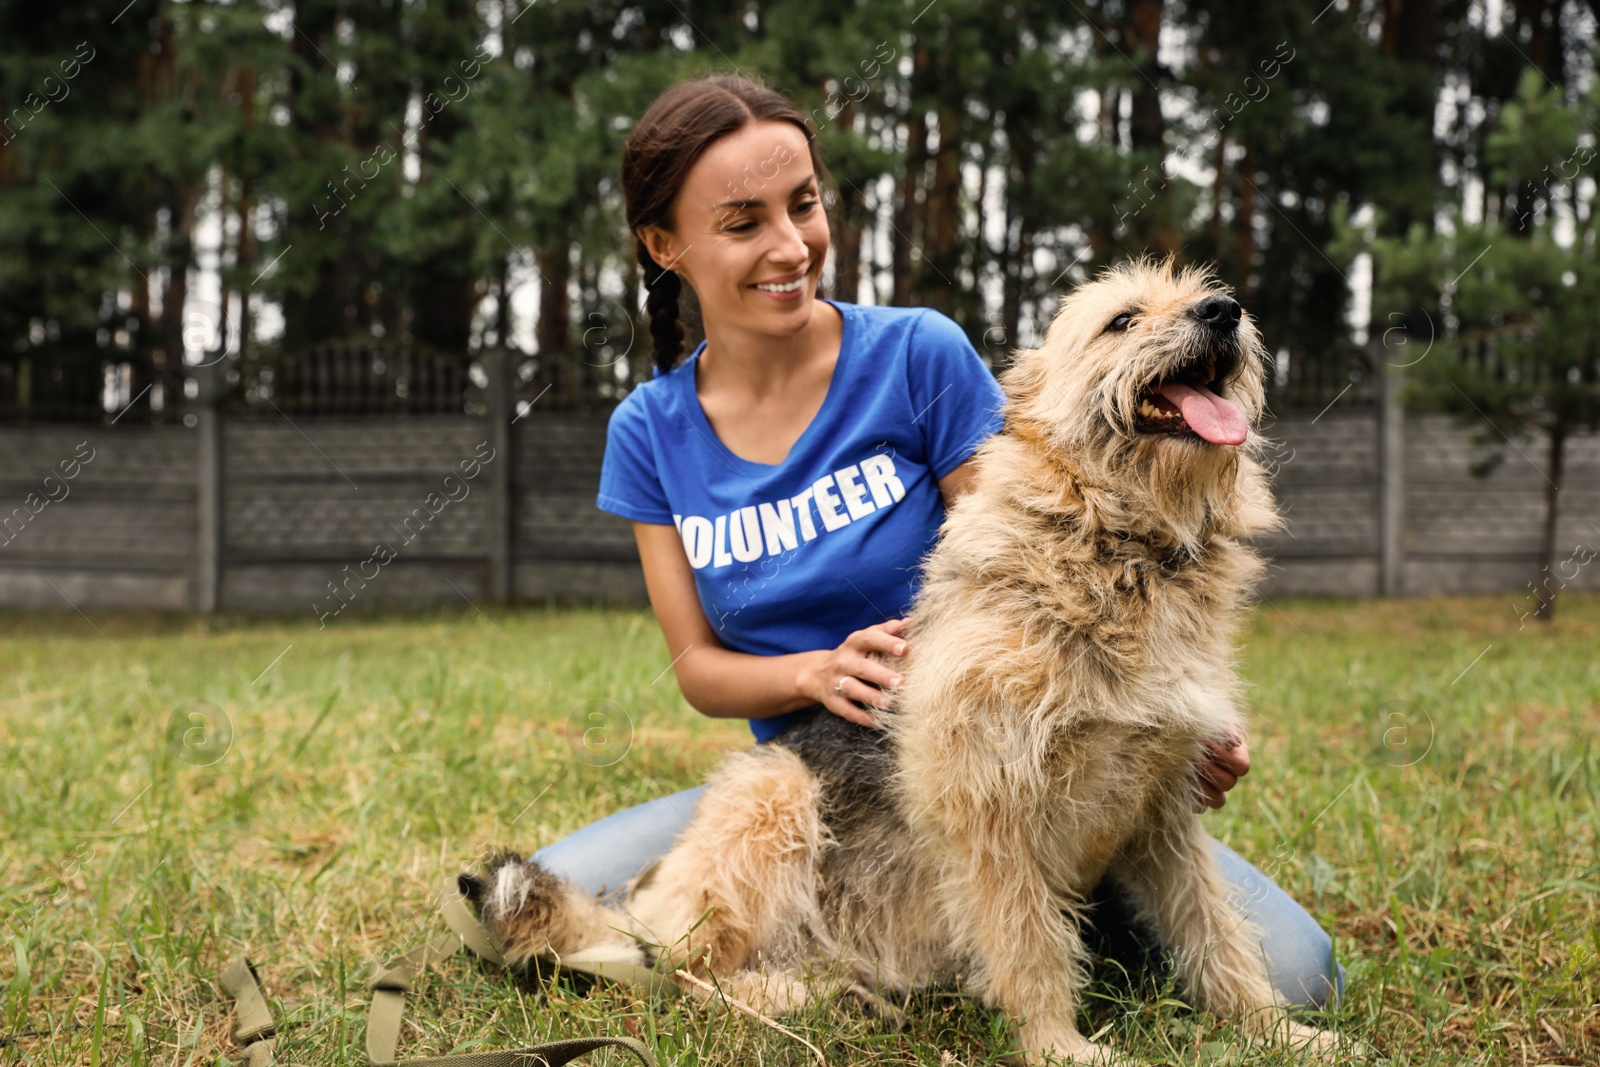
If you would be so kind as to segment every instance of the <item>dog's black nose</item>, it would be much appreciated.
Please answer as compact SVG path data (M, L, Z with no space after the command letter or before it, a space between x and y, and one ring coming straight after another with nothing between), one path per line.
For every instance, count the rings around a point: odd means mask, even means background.
M1216 329L1229 330L1237 325L1241 317L1241 306L1233 297L1222 295L1213 295L1200 300L1190 310L1190 314L1204 324Z

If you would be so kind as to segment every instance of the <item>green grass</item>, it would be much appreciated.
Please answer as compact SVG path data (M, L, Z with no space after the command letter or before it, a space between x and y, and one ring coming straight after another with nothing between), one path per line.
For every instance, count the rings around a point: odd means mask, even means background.
M497 844L534 848L618 808L693 784L749 736L743 723L700 718L678 696L655 622L644 612L513 610L314 621L129 615L0 618L0 1043L0 1064L214 1064L231 1055L231 1011L215 980L227 958L246 951L260 969L281 1024L280 1059L305 1065L363 1063L366 968L441 931L430 897L443 879ZM1254 769L1207 827L1267 870L1332 931L1349 973L1346 1001L1329 1020L1398 1064L1580 1064L1600 1060L1599 762L1600 596L1568 596L1553 627L1521 629L1509 598L1357 602L1297 601L1262 607L1243 636L1242 672L1251 683ZM633 1033L653 1045L662 1064L812 1064L805 1046L756 1020L639 998L622 989L529 988L462 955L432 968L410 1003L401 1056L495 1048L579 1033ZM901 1030L845 1004L821 1005L788 1023L839 1063L996 1064L1008 1046L997 1016L952 995L920 997ZM1084 1027L1148 1063L1210 1063L1230 1031L1168 996L1139 996L1104 978L1086 1001ZM1292 1063L1284 1052L1251 1049L1233 1062ZM188 717L199 710L231 725L231 738Z

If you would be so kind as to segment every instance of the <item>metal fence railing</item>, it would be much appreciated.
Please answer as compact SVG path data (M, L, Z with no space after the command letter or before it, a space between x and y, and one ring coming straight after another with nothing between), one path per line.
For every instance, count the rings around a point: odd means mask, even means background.
M445 353L378 340L324 343L293 351L264 352L247 360L229 359L214 368L153 366L149 361L52 358L37 352L26 358L0 358L0 425L38 423L192 424L201 404L201 382L214 380L229 416L352 417L416 414L487 415L495 376L502 373L511 411L604 412L653 373L648 337L595 327L575 338L580 347L557 358L507 349L469 355ZM1318 410L1336 401L1350 407L1370 406L1378 400L1379 377L1366 353L1358 350L1334 358L1304 359L1291 354L1282 365L1268 367L1267 395L1273 411Z
M174 421L183 417L185 397L183 371L156 365L149 360L105 360L95 355L34 349L24 356L0 357L0 425L40 423L103 423L118 420L130 408L128 423Z
M234 369L237 375L224 394L230 415L349 416L412 414L484 414L487 410L484 393L490 383L481 363L467 357L438 353L419 348L375 342L336 342L254 359Z
M1320 410L1337 401L1341 407L1370 407L1380 399L1381 376L1367 352L1355 348L1348 351L1329 353L1322 358L1310 359L1293 352L1282 353L1267 369L1266 390L1269 409L1276 412Z

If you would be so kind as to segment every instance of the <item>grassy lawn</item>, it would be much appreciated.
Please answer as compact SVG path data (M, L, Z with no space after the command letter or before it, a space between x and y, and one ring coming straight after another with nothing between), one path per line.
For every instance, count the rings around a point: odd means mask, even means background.
M441 932L430 898L443 879L497 844L533 849L616 809L697 783L726 751L749 742L745 724L700 718L677 694L658 629L647 611L467 611L403 617L271 620L120 615L0 617L0 1064L215 1064L231 1056L231 1007L216 985L225 960L246 951L260 970L281 1025L280 1061L309 1065L363 1063L367 965ZM1396 1064L1592 1064L1600 1060L1600 753L1600 597L1572 595L1553 627L1520 629L1512 597L1264 604L1245 634L1241 670L1252 685L1254 770L1207 827L1270 873L1331 930L1348 971L1346 1001L1330 1018ZM630 1032L654 1047L660 1064L814 1064L807 1047L759 1021L641 997L621 988L529 987L462 956L432 967L409 1006L401 1056L506 1048L553 1036ZM836 1063L992 1065L1008 1048L998 1017L952 995L920 997L901 1031L846 1004L826 1005L788 1023ZM1230 1031L1175 999L1100 978L1086 1004L1084 1026L1146 1063L1215 1062ZM1293 1063L1283 1052L1250 1050L1228 1062Z

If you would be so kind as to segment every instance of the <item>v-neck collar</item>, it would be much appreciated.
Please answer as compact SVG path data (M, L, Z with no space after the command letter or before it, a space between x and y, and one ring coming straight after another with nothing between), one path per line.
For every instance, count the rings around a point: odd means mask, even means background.
M840 313L842 320L840 348L822 404L802 432L791 445L783 460L773 465L750 460L735 453L723 442L710 423L699 400L695 385L695 366L707 342L702 341L681 368L683 403L688 409L693 422L721 453L735 463L752 471L770 473L781 468L797 455L822 424L834 405L841 402L842 383L851 347L853 322L851 313L837 301L823 299Z

